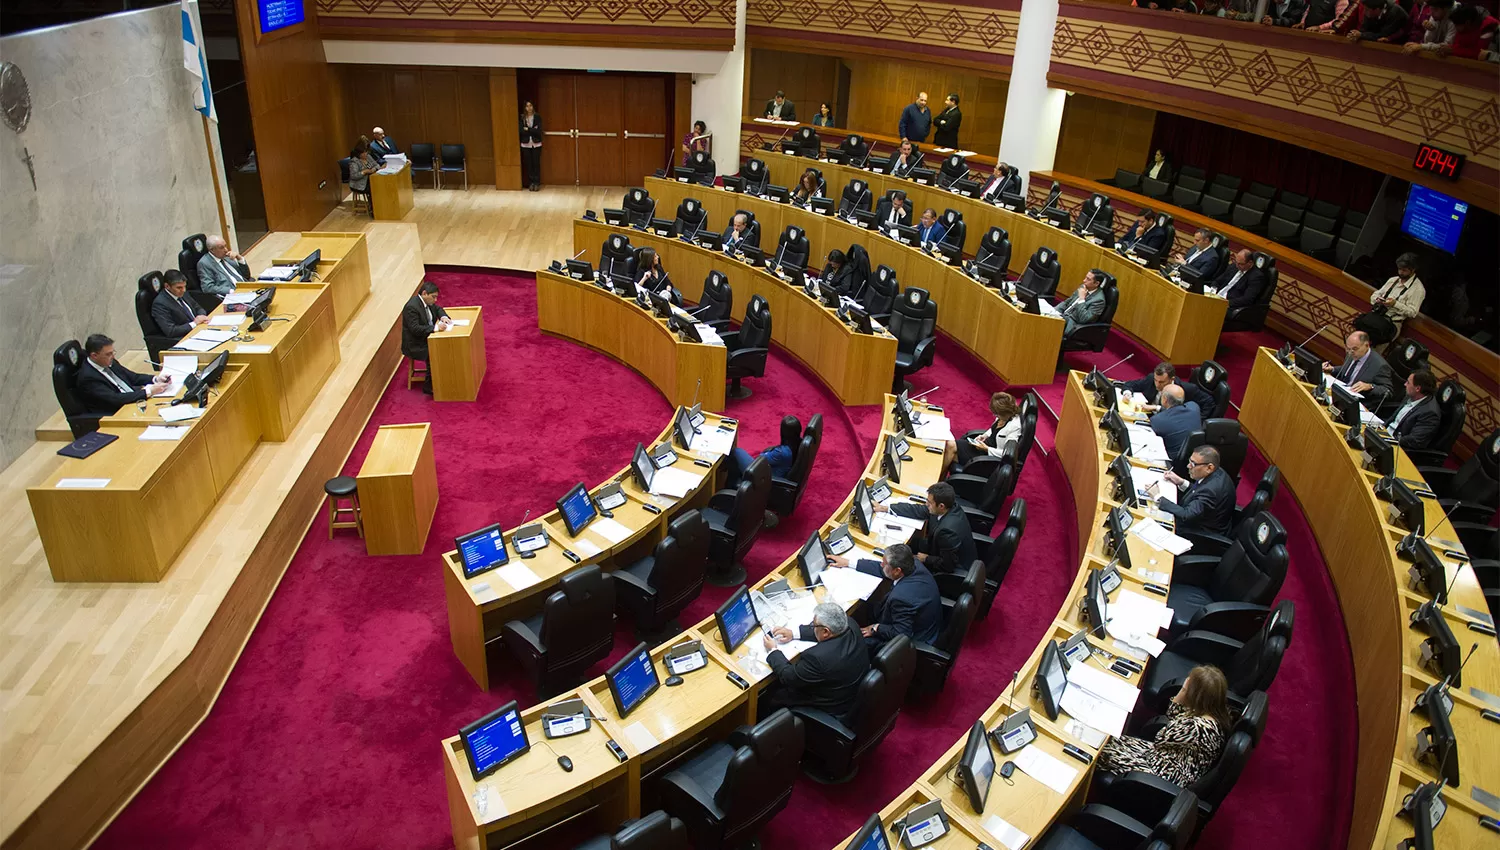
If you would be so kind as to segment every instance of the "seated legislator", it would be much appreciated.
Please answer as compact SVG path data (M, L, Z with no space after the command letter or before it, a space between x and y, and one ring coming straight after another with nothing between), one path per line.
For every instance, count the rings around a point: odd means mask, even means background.
M1200 665L1192 670L1168 707L1167 721L1151 741L1129 736L1112 737L1099 752L1099 768L1117 774L1140 771L1152 774L1181 787L1189 787L1214 766L1223 750L1230 727L1230 717L1226 705L1227 679L1217 667Z
M1121 390L1139 394L1147 400L1146 410L1149 412L1158 409L1160 392L1169 385L1174 385L1183 389L1185 397L1198 405L1200 411L1210 409L1214 402L1213 396L1195 383L1184 383L1178 379L1174 366L1170 363L1162 362L1157 365L1152 373L1132 381L1116 383Z
M209 319L204 310L197 302L186 296L187 278L179 270L167 270L163 276L163 287L152 303L151 314L163 336L170 338L174 344L182 339L197 325L207 323Z
M995 418L991 426L984 431L972 432L956 445L956 455L960 466L966 465L976 457L985 456L1000 456L1006 444L1019 439L1022 429L1020 410L1013 396L1006 392L996 392L991 396L990 409Z
M821 286L826 288L830 287L842 295L853 295L859 284L854 280L855 270L854 265L840 249L832 249L827 256L827 261L821 275Z
M1368 396L1363 406L1376 411L1394 391L1396 386L1394 372L1382 356L1372 348L1369 335L1363 331L1353 331L1345 339L1346 358L1338 368L1327 362L1322 364L1323 371L1351 387L1354 391Z
M1131 253L1137 253L1148 250L1154 253L1160 250L1165 244L1168 235L1165 227L1156 226L1156 214L1150 210L1142 210L1133 224L1120 239L1119 247Z
M998 162L991 177L982 185L979 196L980 200L989 203L995 203L999 198L1001 192L1006 189L1009 182L1009 176L1007 164L1003 162Z
M725 254L731 254L741 247L758 247L758 237L754 231L750 229L747 217L743 214L736 213L733 217L729 225L723 233L721 243Z
M892 587L881 604L875 623L860 629L871 656L888 641L902 634L914 642L930 643L938 638L942 623L941 597L935 580L930 572L915 559L911 547L905 544L893 544L887 547L880 563L863 558L853 567L869 575L886 578L892 582ZM851 565L841 556L829 556L828 565L834 568L845 568Z
M1203 421L1200 407L1195 402L1187 401L1182 387L1175 384L1168 384L1159 393L1160 409L1150 417L1151 428L1162 439L1169 457L1174 458L1178 457L1191 434L1203 428Z
M672 283L662 264L659 254L653 248L644 247L639 250L638 258L639 276L635 283L638 288L664 295L670 296L673 292Z
M877 206L876 215L876 221L880 226L887 227L891 225L910 225L910 212L904 192L898 192L889 199L882 199Z
M909 141L902 141L898 149L894 151L888 161L886 170L888 174L894 177L907 177L909 173L918 164L918 157L915 151L915 146Z
M1212 235L1206 228L1200 228L1195 233L1193 246L1187 253L1175 252L1171 257L1171 262L1180 266L1179 273L1190 273L1201 279L1212 276L1217 269L1218 257L1211 247Z
M796 416L788 415L781 420L781 442L776 445L765 448L758 455L754 455L738 445L731 451L730 458L731 462L726 471L726 486L732 488L737 486L743 475L757 457L764 457L767 461L773 478L785 478L790 472L795 460L795 446L800 444L803 429L801 422Z
M371 134L370 151L377 159L383 163L386 157L400 153L399 149L394 140L386 134L382 127L377 126L372 128Z
M925 142L932 125L932 115L927 106L927 92L918 92L916 99L905 107L898 121L898 136L902 141Z
M1188 463L1189 480L1185 480L1170 470L1164 474L1164 479L1178 488L1178 501L1174 503L1162 497L1157 499L1157 507L1173 516L1179 530L1199 530L1227 537L1231 532L1232 518L1235 507L1235 482L1229 474L1220 468L1220 457L1217 450L1209 446L1202 446L1194 450Z
M870 657L859 632L852 628L845 610L838 603L824 602L814 608L811 625L801 625L796 633L785 627L773 628L762 638L775 683L768 691L761 711L798 707L819 709L842 719L854 708L859 683L870 668ZM795 639L817 643L790 660L775 646Z
M116 361L113 339L98 333L87 336L84 347L87 355L85 365L77 371L76 394L91 415L114 415L122 406L166 392L170 381L165 374L151 375L136 373Z
M1404 449L1428 449L1440 426L1441 418L1440 407L1434 394L1437 388L1435 376L1429 370L1419 369L1410 374L1405 383L1405 400L1390 419L1389 428Z
M917 560L933 573L963 573L978 557L967 515L957 507L957 497L953 486L946 482L937 482L929 487L925 506L907 502L898 502L894 506L876 505L876 513L892 512L901 517L925 520L924 537L913 549Z
M944 110L932 118L935 129L933 137L934 145L956 149L959 147L958 136L962 120L962 116L959 106L959 95L951 92L945 99Z
M796 121L796 115L794 103L786 98L783 91L778 90L773 99L767 102L764 110L763 117L786 121Z
M1102 316L1106 303L1102 287L1102 271L1094 269L1087 274L1078 290L1056 307L1065 320L1064 338L1072 334L1077 326L1095 322Z
M231 251L222 237L215 235L207 236L206 244L207 250L199 259L196 267L199 277L201 290L222 298L233 292L238 283L250 282L255 279L240 254Z
M926 208L921 215L918 228L920 243L925 246L934 246L942 242L946 234L946 230L942 224L933 208Z
M790 198L791 202L805 208L812 198L824 197L822 182L813 169L806 169L801 176Z
M1232 255L1232 263L1214 281L1212 285L1221 297L1228 301L1230 311L1254 304L1264 289L1267 278L1262 270L1255 267L1252 252L1247 249L1243 249Z
M417 293L404 304L402 315L402 353L413 360L427 363L427 377L423 387L423 394L432 395L431 363L428 358L428 338L432 332L447 330L453 325L445 310L436 304L440 288L434 283L427 281L421 284Z
M1360 0L1358 7L1334 32L1345 37L1352 42L1367 40L1400 45L1405 42L1409 19L1406 10L1390 0Z
M380 165L371 151L370 142L362 136L357 142L350 154L349 171L348 177L351 190L366 194L369 190L369 177L380 169Z

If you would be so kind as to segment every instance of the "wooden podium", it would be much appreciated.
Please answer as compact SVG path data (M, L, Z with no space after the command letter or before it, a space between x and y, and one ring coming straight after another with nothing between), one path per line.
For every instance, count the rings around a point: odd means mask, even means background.
M432 333L428 338L429 360L433 383L433 397L435 401L475 401L486 370L485 347L481 306L445 308L448 316L458 324L446 331Z
M366 551L371 555L418 554L422 552L434 517L438 496L433 445L430 423L382 425L357 476L359 497L364 523Z
M400 221L412 210L414 203L411 164L407 161L399 170L392 174L375 173L369 176L369 186L374 218L378 220Z

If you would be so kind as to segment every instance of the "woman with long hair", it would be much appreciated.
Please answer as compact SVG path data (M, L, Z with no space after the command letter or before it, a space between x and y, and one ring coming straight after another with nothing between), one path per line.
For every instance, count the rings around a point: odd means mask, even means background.
M526 101L519 119L519 128L523 175L523 184L531 191L540 191L540 162L543 130L541 120L532 102Z
M1120 774L1136 770L1153 774L1182 787L1190 786L1215 764L1223 749L1231 724L1227 706L1227 679L1217 667L1205 665L1193 668L1169 706L1166 722L1150 741L1130 736L1113 737L1099 753L1101 769Z
M1007 443L1017 440L1021 433L1021 420L1019 406L1013 396L1006 392L996 392L991 396L990 409L995 419L988 429L969 433L956 446L956 454L960 467L981 456L1000 456Z
M834 114L830 104L827 102L822 102L819 108L818 114L813 117L812 124L815 126L825 127L834 126Z

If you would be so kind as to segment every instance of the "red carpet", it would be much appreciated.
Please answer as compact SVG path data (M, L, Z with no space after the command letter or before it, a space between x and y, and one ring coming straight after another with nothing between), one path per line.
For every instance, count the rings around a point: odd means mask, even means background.
M479 404L438 406L395 379L345 467L356 472L379 424L433 421L441 499L428 545L422 556L371 558L347 532L330 542L321 519L314 523L209 717L95 845L106 848L442 848L452 846L439 752L439 739L510 698L532 703L531 689L515 677L482 694L458 664L449 645L438 558L456 535L491 522L514 525L528 508L539 511L575 482L596 483L624 465L635 442L649 440L665 425L670 408L646 381L614 360L537 332L533 283L529 275L434 272L445 303L485 306L491 362ZM828 849L919 775L995 699L1057 612L1077 565L1071 494L1056 460L1037 450L1016 491L1029 501L1029 528L992 614L971 633L946 691L928 703L911 706L854 782L830 788L799 779L792 803L763 833L766 848ZM1282 594L1298 605L1297 635L1273 691L1268 732L1239 785L1203 839L1202 847L1312 849L1343 845L1350 814L1347 795L1325 793L1351 787L1355 728L1350 650L1315 542L1294 503L1285 493L1274 507L1291 536L1292 570ZM766 378L749 382L756 395L729 408L743 422L742 446L754 451L777 441L780 416L825 414L825 441L798 515L764 534L746 562L753 580L784 560L846 496L872 448L881 413L875 407L847 409L784 354L774 351ZM950 342L915 383L948 409L958 431L988 424L987 397L1000 383ZM1248 376L1251 339L1220 353L1238 385ZM1107 365L1137 348L1116 335L1115 346L1098 356L1070 356L1069 363ZM694 622L710 614L728 592L708 587L682 621ZM1134 376L1153 364L1143 351L1112 375ZM1052 451L1054 423L1044 415L1038 434L1039 448ZM1055 411L1062 397L1060 381L1038 390ZM616 632L615 658L635 643L623 624ZM544 463L530 446L535 434L547 435ZM1264 466L1256 457L1245 472L1249 483Z

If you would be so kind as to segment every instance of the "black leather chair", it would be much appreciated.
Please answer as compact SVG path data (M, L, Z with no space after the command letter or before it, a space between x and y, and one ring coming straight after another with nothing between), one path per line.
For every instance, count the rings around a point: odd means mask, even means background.
M793 138L796 144L796 150L798 155L808 158L818 159L822 151L821 138L813 127L804 125L794 133Z
M1217 665L1228 681L1229 702L1236 709L1243 707L1253 692L1269 690L1292 637L1295 605L1289 600L1283 600L1274 607L1259 629L1246 642L1205 630L1192 630L1172 640L1161 654L1152 661L1140 683L1144 703L1157 713L1165 713L1170 700L1179 690L1193 668L1205 664Z
M162 334L160 329L151 313L151 308L164 283L162 271L153 271L141 276L138 281L138 290L134 297L135 313L143 335L143 341L151 360L161 362L161 352L175 344L176 339Z
M1017 469L1014 459L1013 448L1007 447L997 462L985 465L989 472L985 477L967 472L950 475L946 480L954 489L957 497L956 508L963 511L967 518L972 531L986 532L992 529L1005 500L1013 493L1017 476Z
M1250 304L1239 308L1232 308L1227 312L1223 328L1223 332L1256 331L1263 330L1279 280L1279 274L1275 258L1261 252L1256 252L1251 256L1255 267L1261 269L1266 278L1264 286L1256 300Z
M1420 369L1430 369L1429 359L1430 355L1428 348L1419 341L1409 338L1395 340L1388 348L1387 361L1393 372L1398 383L1403 383L1411 373Z
M931 300L927 290L908 286L894 304L888 323L888 329L898 342L892 392L897 393L910 386L907 377L932 364L936 349L936 323L938 312L938 304Z
M635 820L627 821L614 835L598 835L574 847L573 850L689 850L687 831L683 822L668 815L663 811L657 810Z
M89 413L76 394L77 374L86 355L78 340L69 340L54 351L52 373L53 390L59 405L65 415L74 439L98 430L102 415Z
M192 299L206 310L211 311L223 301L220 296L202 291L200 278L197 269L197 263L207 251L207 238L205 234L199 233L186 237L182 241L178 257L178 268L188 279L188 297Z
M740 174L744 182L744 190L746 194L760 195L764 193L769 180L769 173L763 161L752 157L744 162Z
M1178 634L1190 628L1205 628L1245 641L1259 625L1265 614L1241 608L1235 605L1269 606L1284 582L1289 562L1285 529L1269 511L1263 511L1247 522L1241 524L1229 549L1221 556L1188 553L1176 558L1167 604L1173 610L1172 629ZM1183 532L1182 536L1192 541L1192 532Z
M804 230L796 225L788 225L779 238L776 253L772 258L774 266L805 273L810 252L810 246Z
M755 215L752 211L743 209L736 209L736 215L744 215L747 221L744 242L748 246L760 247L760 224L756 219Z
M1279 490L1280 474L1278 466L1271 465L1267 469L1246 503L1235 508L1231 520L1231 534L1227 537L1204 531L1181 531L1182 536L1192 535L1193 555L1221 556L1227 552L1241 532L1241 527L1262 512L1269 509Z
M883 323L890 319L899 290L899 283L895 272L889 265L880 264L868 279L868 285L860 302L872 318Z
M655 212L656 203L650 196L648 190L641 188L627 189L622 202L622 207L626 214L627 223L634 226L644 227L648 225Z
M426 173L432 175L434 189L438 188L437 163L437 153L436 146L431 143L412 143L410 161L414 180L417 173Z
M981 267L995 269L999 272L994 278L997 282L1006 278L1012 252L1012 245L1006 230L997 226L992 226L985 234L980 243L973 262L975 268Z
M1452 512L1452 520L1488 524L1490 518L1500 506L1500 429L1495 429L1481 442L1472 456L1456 470L1440 467L1419 467L1419 472L1437 497L1445 513Z
M974 597L976 601L981 599L985 583L985 565L983 559L976 559L963 572L949 572L935 573L934 578L938 586L942 604L950 609L962 594L968 593Z
M945 232L941 244L952 248L943 252L949 256L950 264L956 265L961 262L963 250L966 242L967 228L961 212L946 207L939 220L944 224Z
M1232 198L1227 199L1218 197L1210 193L1204 195L1199 204L1199 210L1206 216L1225 223L1231 223L1234 203Z
M757 457L744 472L737 488L720 490L712 496L702 514L710 530L708 583L720 587L734 587L744 582L747 573L741 561L754 543L764 525L764 517L771 489L771 474L769 462L763 457Z
M610 574L616 581L617 608L631 616L635 623L637 637L654 644L661 638L682 630L675 618L701 593L706 576L710 537L708 524L699 511L690 509L675 517L669 525L667 534L655 547L652 553Z
M1205 445L1215 448L1220 456L1220 467L1237 481L1249 448L1248 436L1243 433L1238 420L1223 418L1205 419L1203 429L1190 434L1173 463L1173 470L1185 480L1188 476L1188 462L1194 450Z
M1212 360L1207 360L1193 369L1189 377L1192 382L1213 398L1213 405L1211 409L1201 411L1203 419L1228 417L1232 392L1232 388L1228 380L1227 370L1220 364Z
M967 177L969 173L966 157L957 153L953 153L946 157L940 165L937 180L938 187L945 190L951 188L954 183Z
M805 744L805 724L787 709L780 709L753 727L741 726L733 731L726 742L715 743L686 761L662 780L661 797L664 810L685 823L694 848L742 848L752 843L756 832L788 804Z
M981 620L987 617L1014 558L1022 535L1022 528L1007 525L1001 531L983 551L982 557L985 567L985 582L983 593L978 597L979 603L976 615ZM1024 511L1026 501L1022 498L1017 498L1013 503L1013 507L1018 503Z
M525 619L508 621L501 630L504 643L534 684L538 699L544 699L581 682L589 668L608 656L613 646L613 616L615 604L615 587L613 579L595 564L566 573L559 581L559 588L546 597L541 613Z
M1175 206L1194 211L1198 210L1204 192L1202 188L1195 189L1180 183L1174 186L1170 194L1170 199Z
M1134 191L1139 185L1141 177L1139 173L1117 168L1114 177L1099 181L1107 185L1110 185L1127 190Z
M944 687L950 671L957 661L964 639L976 613L978 603L973 595L965 593L960 596L951 607L944 607L945 623L934 644L915 642L916 665L909 692L920 697L940 692Z
M699 232L707 228L707 213L699 200L692 198L687 198L680 203L677 209L675 220L675 224L677 231L681 237L690 240Z
M1103 351L1118 307L1119 295L1117 284L1113 275L1106 273L1100 287L1105 299L1104 309L1097 322L1075 325L1071 333L1065 336L1062 343L1061 351L1092 351L1098 353Z
M1143 175L1140 181L1140 193L1151 199L1164 199L1170 194L1171 182L1156 179Z
M1016 288L1035 293L1038 297L1049 298L1055 295L1059 284L1062 270L1055 251L1044 246L1037 249L1029 260L1026 267L1016 281Z
M806 746L802 767L809 776L821 783L845 783L858 773L860 759L886 736L894 726L915 671L917 655L909 638L903 635L885 643L876 654L873 666L860 681L854 708L847 717L838 717L818 709L797 707L790 710L805 724Z
M610 277L624 276L634 280L637 274L637 253L635 247L631 244L629 235L621 233L611 233L606 238L601 247L599 270L607 272Z
M1080 208L1075 220L1075 227L1081 231L1087 226L1088 233L1113 234L1114 211L1109 197L1101 193L1092 193Z
M732 287L726 275L722 271L712 270L705 279L702 299L693 312L699 322L713 326L718 331L724 330L732 319L733 295Z
M740 384L744 377L764 377L772 334L772 318L768 303L761 295L754 295L748 303L744 320L738 329L720 334L726 348L727 366L726 375L731 382L729 396L736 399L747 399L753 392Z
M1139 805L1142 801L1126 800L1121 803L1127 810L1116 808L1114 802L1090 802L1064 822L1056 824L1047 830L1035 846L1036 850L1123 850L1128 847L1137 850L1184 850L1191 843L1198 821L1198 798L1191 790L1181 789L1166 811L1158 816L1128 809L1131 803L1148 810L1156 807Z
M1451 379L1443 382L1436 392L1440 413L1440 424L1430 446L1425 449L1404 449L1406 453L1417 466L1440 466L1444 464L1454 444L1463 431L1467 415L1466 392L1457 381Z
M850 134L840 143L839 148L847 159L847 164L856 167L862 166L869 155L870 149L869 143L859 134Z
M1138 247L1132 252L1146 261L1146 269L1159 269L1166 257L1170 256L1176 241L1176 235L1175 220L1173 216L1160 212L1155 218L1155 227L1164 228L1167 237L1160 247L1155 249L1143 246Z
M822 413L813 415L806 430L794 446L794 461L785 478L773 477L768 505L771 512L782 519L791 516L802 499L821 444Z
M689 160L689 167L694 173L694 179L700 186L713 186L717 177L716 164L706 151L694 151Z
M873 200L868 182L859 178L853 178L845 186L840 197L838 215L845 218L853 216L856 210L871 211Z

